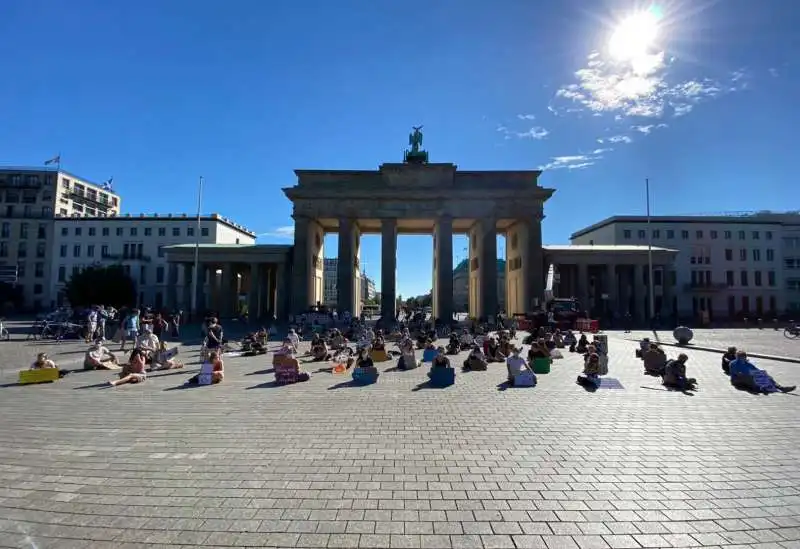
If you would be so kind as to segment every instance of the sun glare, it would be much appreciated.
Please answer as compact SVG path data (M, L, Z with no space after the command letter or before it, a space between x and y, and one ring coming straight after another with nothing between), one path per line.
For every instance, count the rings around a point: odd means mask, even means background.
M621 22L613 32L608 45L610 55L617 60L634 62L648 56L658 37L658 15L652 11L643 11L629 16Z

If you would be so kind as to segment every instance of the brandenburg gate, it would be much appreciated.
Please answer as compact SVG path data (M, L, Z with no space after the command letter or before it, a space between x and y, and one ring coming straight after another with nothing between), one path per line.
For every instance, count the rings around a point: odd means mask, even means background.
M511 314L534 310L543 297L546 268L542 242L543 204L555 191L538 185L539 171L461 171L451 163L429 163L427 153L421 149L422 137L421 128L414 128L403 162L383 164L376 170L296 170L297 185L282 190L293 203L293 217L295 226L291 291L291 311L300 312L323 301L323 242L326 233L338 233L337 310L360 314L360 235L380 233L382 243L381 262L381 313L384 318L395 318L397 234L433 234L433 317L449 322L453 313L453 234L469 235L469 312L472 317L493 317L498 311L497 266L497 234L506 235L507 281L506 311Z

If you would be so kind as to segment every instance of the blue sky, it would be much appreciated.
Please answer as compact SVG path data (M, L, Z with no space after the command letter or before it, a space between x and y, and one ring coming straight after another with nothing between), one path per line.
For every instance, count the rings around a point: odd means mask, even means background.
M198 175L206 176L205 212L222 212L262 235L260 242L289 242L290 204L279 190L294 183L294 168L373 169L383 162L400 162L411 125L425 124L425 146L434 162L452 162L464 169L546 169L539 182L558 191L546 206L545 243L565 243L572 231L612 214L635 214L644 212L643 178L651 177L653 213L665 215L798 207L795 175L798 86L796 33L800 12L790 0L663 1L658 7L658 35L635 64L612 54L608 42L625 19L650 5L624 1L437 0L433 2L295 0L291 2L182 0L124 2L120 0L32 0L4 3L0 20L0 165L38 165L60 151L64 168L98 182L113 176L126 212L193 212ZM413 295L430 289L431 238L400 237L398 256L400 294ZM368 273L379 279L379 238L365 236L361 247ZM464 241L457 237L453 255L463 257ZM329 255L335 254L336 239L328 236Z

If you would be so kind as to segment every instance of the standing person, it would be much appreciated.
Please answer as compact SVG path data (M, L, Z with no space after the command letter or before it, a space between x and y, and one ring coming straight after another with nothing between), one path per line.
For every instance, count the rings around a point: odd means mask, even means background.
M95 338L101 340L99 341L104 341L106 337L106 325L110 315L108 310L103 305L99 305L97 313L98 313L98 323L97 332Z
M140 321L139 310L134 308L129 313L123 322L122 341L120 351L125 351L125 345L127 340L131 340L135 346L135 344L140 328Z
M152 322L152 333L156 336L161 340L165 337L164 336L168 330L168 325L160 313L156 313L156 314Z
M94 340L97 329L98 319L98 313L97 306L93 305L89 310L87 316L87 325L85 341L87 344Z
M172 334L176 339L180 337L180 329L182 317L182 310L176 310L172 316Z

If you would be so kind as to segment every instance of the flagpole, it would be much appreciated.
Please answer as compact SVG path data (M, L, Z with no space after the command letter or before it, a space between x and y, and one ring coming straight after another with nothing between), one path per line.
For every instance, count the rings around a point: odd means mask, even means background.
M199 265L199 249L201 229L201 214L203 183L203 178L202 175L199 179L197 215L197 223L194 260L194 275L192 279L193 285L191 299L191 305L192 317L198 317L198 303Z
M648 240L648 281L650 322L652 327L655 316L655 309L654 282L652 246L651 214L650 205L650 191L649 178L645 178L646 196L646 209Z

